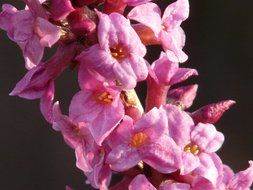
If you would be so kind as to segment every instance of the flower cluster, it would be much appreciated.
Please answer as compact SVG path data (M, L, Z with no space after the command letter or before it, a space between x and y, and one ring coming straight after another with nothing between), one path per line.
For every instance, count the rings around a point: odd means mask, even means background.
M195 69L180 67L188 58L183 49L185 42L185 35L180 23L186 20L189 14L189 0L178 0L168 6L162 14L158 5L147 0L23 0L27 6L22 10L18 10L10 4L3 4L0 16L0 28L6 31L10 39L18 44L23 53L27 72L10 94L27 99L40 99L40 109L46 120L52 125L54 130L61 132L66 143L75 151L76 159L76 166L85 174L88 183L95 188L103 190L157 190L249 190L253 180L253 161L249 161L250 168L235 174L228 166L224 164L216 153L224 143L224 135L216 130L214 125L220 118L235 102L231 100L226 100L205 106L191 113L184 111L192 105L199 87L195 84L171 89L173 85L183 82L192 76L199 75ZM59 102L54 100L54 81L68 67L78 69L78 82L81 89L73 97L69 107L68 115L62 114ZM135 91L137 82L147 80L147 94L145 112ZM163 49L158 59L151 64L144 58L147 52L146 46L160 45ZM57 51L48 61L42 61L44 49L57 45ZM110 187L111 174L121 174L125 177L116 185Z

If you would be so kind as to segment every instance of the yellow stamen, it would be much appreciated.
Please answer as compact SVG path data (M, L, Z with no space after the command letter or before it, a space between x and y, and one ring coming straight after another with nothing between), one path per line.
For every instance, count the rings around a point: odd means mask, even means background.
M194 155L198 155L199 151L200 151L198 146L195 144L189 143L191 144L186 145L184 149L184 151L188 153L192 153Z
M113 100L112 94L111 96L108 92L104 92L100 94L97 96L97 99L99 103L108 104L112 102Z
M138 133L134 134L136 135L133 135L130 141L130 145L135 148L139 148L146 143L146 142L148 138L148 137L145 133L141 132Z
M115 59L123 59L127 57L128 55L128 54L125 48L120 45L116 45L110 48L111 54Z

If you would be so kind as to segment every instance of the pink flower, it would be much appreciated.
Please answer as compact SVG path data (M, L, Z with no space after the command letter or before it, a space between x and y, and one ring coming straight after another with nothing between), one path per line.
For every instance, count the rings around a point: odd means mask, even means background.
M186 54L182 50L185 43L185 34L180 26L183 21L186 20L189 14L189 4L188 0L179 0L167 7L162 18L161 15L161 11L159 7L154 3L147 3L136 7L132 9L128 15L128 18L139 22L151 28L158 39L166 52L167 50L170 55L170 59L177 62L185 62L188 58Z
M87 78L79 78L79 82L82 88L82 91L78 92L73 98L71 102L70 109L70 114L71 118L73 118L78 121L86 122L90 124L90 131L98 145L101 145L106 137L113 131L122 119L124 115L124 107L122 102L120 98L120 91L115 88L108 87L106 83L102 83L91 76L90 77L88 71L85 76Z
M76 51L76 44L71 44L73 45L59 47L55 55L51 59L44 63L41 62L37 67L35 67L28 71L26 75L18 82L13 90L10 95L14 96L18 96L27 99L36 99L40 98L40 108L43 115L48 122L52 123L52 105L54 97L54 80L58 77L71 61L75 55Z
M54 122L53 123L53 129L61 131L62 134L66 143L72 147L75 151L77 161L76 162L77 167L82 170L87 177L89 181L94 188L104 187L108 186L111 178L111 171L108 165L104 163L105 154L105 150L103 147L99 147L95 142L89 130L88 125L82 122L77 121L73 118L63 115L62 114L58 102L54 104L53 115Z
M112 170L119 171L125 171L132 167L136 165L141 161L145 162L153 168L162 173L170 173L175 171L180 168L181 162L181 153L174 141L168 136L168 124L166 114L161 112L157 108L153 108L152 110L147 113L138 121L133 125L132 119L126 116L123 121L115 131L108 137L108 141L109 145L112 149L107 158L106 162L110 165Z
M28 4L29 9L20 10L20 11L11 5L5 3L2 7L3 10L0 15L0 28L6 31L10 39L17 43L20 47L22 49L23 53L26 63L26 68L30 69L39 64L43 56L44 48L46 47L50 47L58 41L60 37L60 28L50 23L47 19L47 14L39 7L41 6L38 1L33 1Z
M168 121L168 128L170 137L174 140L179 147L181 147L182 152L182 159L183 163L181 169L181 174L184 175L189 173L193 171L194 173L207 179L215 185L217 182L218 175L218 171L217 166L220 161L218 157L214 154L221 146L224 141L224 137L222 133L216 131L215 127L210 124L204 124L200 123L195 126L193 121L191 117L185 112L181 110L177 107L172 105L167 105L159 108L163 110L167 113Z
M145 176L146 175L142 175L140 174L136 176L129 185L129 190L138 190L136 189L141 190L156 190L156 189L148 180Z
M99 19L98 32L98 36L99 44L94 45L87 50L82 52L76 59L82 63L80 64L86 64L88 68L95 71L107 79L112 81L116 81L121 84L123 88L131 89L136 86L136 82L146 79L148 72L145 60L143 58L146 53L146 48L141 42L138 36L134 30L131 26L129 20L125 19L122 15L115 13L108 15L98 12Z

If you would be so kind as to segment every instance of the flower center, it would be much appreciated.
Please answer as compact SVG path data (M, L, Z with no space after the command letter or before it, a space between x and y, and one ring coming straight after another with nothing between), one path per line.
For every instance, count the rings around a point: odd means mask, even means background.
M128 55L127 51L126 50L123 46L119 45L114 45L116 46L113 46L110 48L111 54L115 59L123 59L127 57Z
M148 137L145 133L141 132L134 134L131 139L130 141L130 145L135 148L139 148L146 143Z
M184 151L188 153L192 153L194 155L198 155L199 151L200 151L198 146L195 144L189 143L191 144L186 145L184 149Z
M108 92L104 92L102 93L97 96L97 100L99 103L106 104L112 103L113 99L113 98Z

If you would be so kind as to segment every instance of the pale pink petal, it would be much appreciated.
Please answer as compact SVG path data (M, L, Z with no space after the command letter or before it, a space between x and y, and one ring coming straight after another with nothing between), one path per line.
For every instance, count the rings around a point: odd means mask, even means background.
M195 69L183 68L179 68L177 71L177 72L173 77L170 82L170 85L173 85L184 81L190 77L193 76L197 76L198 74L198 73Z
M97 44L95 45L94 45L87 50L84 51L79 55L75 59L82 63L81 64L87 65L88 68L96 70L97 72L106 78L110 80L116 79L113 71L113 66L116 64L118 64L115 59L114 60L112 56L108 56L108 52L107 52L100 48L101 47Z
M162 84L169 85L171 80L177 71L179 66L178 67L178 63L172 62L169 59L167 55L163 52L161 52L160 57L159 59L155 61L152 65L153 70L160 84Z
M91 165L90 160L92 160L95 155L91 152L87 152L84 150L82 145L78 145L80 146L77 146L75 150L76 160L76 166L80 169L85 172L91 172L93 171L93 167Z
M144 45L142 43L139 37L135 31L132 27L130 23L130 21L120 14L116 13L113 13L108 16L108 15L97 12L99 18L98 33L98 37L99 43L102 49L109 51L109 48L115 45L121 44L123 46L127 49L129 53L133 53L142 57L146 54L146 49Z
M149 165L153 168L162 173L168 174L174 172L180 168L182 163L181 156L181 151L179 148L171 138L166 135L164 135L160 137L160 138L153 142L146 144L138 150L141 160Z
M198 155L200 162L200 166L196 169L194 170L194 174L201 176L208 180L215 186L216 186L217 182L219 176L218 169L216 166L216 162L211 155L205 153L201 153Z
M148 70L146 65L146 61L145 61L142 56L141 58L140 56L135 54L131 54L129 60L130 58L132 68L134 72L137 79L137 82L142 81L146 79L148 75Z
M23 55L26 62L26 67L28 70L38 65L40 62L43 56L44 52L44 48L40 43L40 41L37 35L33 35L32 38L30 38L25 44L23 49L21 45L21 49L23 50Z
M143 4L134 8L129 12L128 17L129 19L134 20L143 24L151 28L157 37L158 37L159 32L160 32L162 27L161 18L161 12L159 7L154 3L145 3L147 4Z
M169 104L164 106L160 109L164 109L167 113L168 121L168 125L169 135L177 144L183 148L189 143L190 143L190 133L194 126L194 123L190 116L179 108L175 106Z
M145 175L140 174L136 176L129 185L129 190L138 190L136 189L141 190L156 190L156 189L148 180L145 176Z
M169 27L173 29L177 27L179 27L182 22L183 21L187 19L189 15L189 1L187 0L177 0L176 2L171 4L166 8L162 18L164 24Z
M253 182L253 161L249 161L250 166L245 170L237 173L235 175L231 180L229 183L227 188L233 190L249 190Z
M138 164L141 160L141 159L137 151L137 150L134 149L127 144L121 144L115 148L108 154L106 162L107 163L109 164L112 170L120 172L123 171L125 171L133 167Z
M180 174L183 175L189 174L191 172L199 166L200 162L198 157L190 153L182 152L182 167L180 169Z
M169 50L170 52L171 61L172 60L176 59L173 57L176 56L177 58L177 62L183 63L184 62L188 59L188 56L183 52L181 47L182 41L182 39L181 39L178 41L177 42L178 35L177 38L174 38L174 34L173 33L169 33L163 30L159 33L159 38L164 50L167 51Z
M46 20L38 17L35 22L34 25L34 30L36 33L40 38L40 42L43 47L50 47L56 43L60 38L61 34L60 28L55 25L52 24Z
M216 152L222 145L224 141L224 137L222 133L218 132L215 127L211 124L207 124L199 123L193 130L191 133L191 137L192 141L196 143L201 149L203 151L209 153Z

